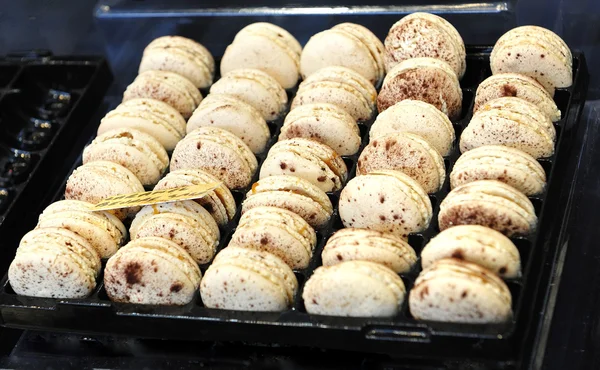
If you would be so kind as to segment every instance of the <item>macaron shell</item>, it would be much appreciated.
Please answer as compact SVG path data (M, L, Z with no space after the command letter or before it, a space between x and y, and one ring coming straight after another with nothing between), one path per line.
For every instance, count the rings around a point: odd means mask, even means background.
M367 120L372 116L373 111L364 98L358 91L351 86L335 82L314 82L299 89L291 105L291 110L306 104L327 103L335 105L343 109L352 116L354 120L363 121Z
M481 107L482 113L493 111L497 114L504 117L510 118L533 125L534 120L542 129L544 134L552 140L555 140L556 136L556 130L549 117L537 108L534 104L522 99L514 97L503 97L490 101Z
M372 33L368 28L358 24L345 22L347 23L341 23L333 27L333 29L339 29L352 34L361 40L363 43L369 50L378 67L378 75L380 80L385 76L384 53L384 46L377 36Z
M353 70L342 66L328 66L317 71L303 81L302 87L309 85L316 82L334 82L353 87L364 99L367 103L369 107L373 107L377 97L377 92L374 86L360 74Z

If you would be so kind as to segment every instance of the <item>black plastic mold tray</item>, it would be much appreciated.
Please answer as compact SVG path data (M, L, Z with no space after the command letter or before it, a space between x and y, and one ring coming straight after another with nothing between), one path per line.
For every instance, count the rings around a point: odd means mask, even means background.
M90 297L83 299L49 299L18 296L13 292L5 275L0 285L0 311L5 326L12 327L94 334L130 335L140 337L189 340L231 341L341 349L356 351L383 353L398 357L417 358L483 358L508 364L520 357L523 351L531 351L536 334L542 328L544 310L552 278L559 266L554 262L559 251L564 248L562 229L567 217L571 196L571 180L577 170L568 164L572 142L585 99L588 75L584 55L574 52L574 83L570 88L556 90L555 100L564 117L555 124L557 132L556 155L540 161L548 176L549 182L545 193L531 198L539 218L539 226L533 235L513 239L522 256L523 278L507 281L513 297L514 320L503 324L471 325L416 321L411 317L406 300L397 316L390 318L347 318L310 315L306 312L301 296L304 284L321 261L320 254L329 236L343 226L336 211L328 224L317 231L318 243L308 268L295 271L300 286L292 308L284 312L270 313L244 312L204 308L199 294L187 305L179 307L113 303L108 298L102 284L102 274L98 279L98 286ZM461 117L453 123L458 138L471 117L474 97L478 84L492 73L489 68L490 47L467 47L467 72L462 80L463 102ZM442 190L430 196L433 206L434 216L428 229L408 238L418 255L428 240L438 233L437 216L440 202L450 190L447 178ZM239 210L234 220L223 228L219 250L227 245L239 219L240 205L248 189L233 192ZM413 270L401 276L409 291L420 271L420 262ZM447 175L460 154L455 144L452 154L444 158ZM373 120L360 123L362 139L361 151L368 142L368 131ZM273 135L269 147L276 141L283 119L268 123ZM356 170L357 155L344 157L352 179ZM336 209L340 191L328 194ZM261 165L268 150L257 156ZM61 199L64 185L54 199ZM290 102L294 94L293 89L289 92ZM203 273L208 266L201 266Z

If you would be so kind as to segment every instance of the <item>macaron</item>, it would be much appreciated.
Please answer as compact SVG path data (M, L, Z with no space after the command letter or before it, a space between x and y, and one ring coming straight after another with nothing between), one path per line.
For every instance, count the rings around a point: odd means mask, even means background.
M185 136L186 130L186 122L179 112L168 104L158 100L142 98L137 99L132 99L122 103L113 110L106 114L99 125L97 134L101 135L108 131L119 128L129 128L138 130L150 135L160 142L163 147L168 151L172 151L179 140Z
M170 166L171 170L190 169L201 169L222 181L228 188L233 189L243 188L249 185L258 165L256 158L248 146L238 137L226 130L215 127L202 127L191 132L182 140L178 143L173 153Z
M473 110L475 112L488 102L495 99L503 97L517 97L525 100L537 106L539 110L546 114L550 118L553 123L561 119L561 113L549 92L535 80L523 74L511 73L499 73L491 76L484 80L477 88Z
M87 202L75 200L60 200L49 205L42 213L39 218L36 228L56 227L66 229L72 231L86 239L94 248L98 253L101 258L107 258L113 255L124 242L128 235L127 230L121 221L113 215L104 211L92 211L94 205Z
M194 201L188 200L156 204L145 206L137 213L130 227L131 240L147 237L160 237L174 242L188 252L192 259L199 264L208 263L213 258L220 239L220 234L218 226L208 211Z
M340 217L345 227L365 228L372 230L391 233L406 239L410 233L423 231L428 227L432 216L432 207L431 202L427 194L417 182L407 175L399 171L381 170L364 175L358 176L349 181L341 193L338 208Z
M272 146L260 169L260 180L270 176L283 175L287 175L299 177L307 180L318 187L325 192L334 191L341 189L347 178L347 166L341 157L332 149L328 146L313 140L301 138L296 138L287 140L281 141Z
M474 115L462 134L460 140L460 148L463 153L469 150L486 145L502 145L512 147L523 151L537 159L551 156L554 152L554 145L556 137L556 131L550 119L532 103L516 97L504 97L490 101L481 107Z
M449 64L440 59L428 58L415 58L403 61L391 69L384 80L381 90L377 99L377 105L380 113L392 106L398 102L406 99L419 100L431 104L448 116L452 120L459 119L462 108L462 91L456 74Z
M479 180L462 185L452 190L441 203L438 218L440 231L456 225L467 225L472 224L485 226L501 232L508 236L529 234L536 226L537 218L533 204L523 193L509 185L495 180Z
M291 269L303 269L307 267L312 257L316 242L316 235L314 229L299 215L285 209L273 207L254 207L243 214L228 246L256 249L268 252L282 259Z
M281 259L267 252L258 250L234 247L228 247L220 252L206 272L199 288L204 305L209 308L246 311L269 312L286 310L292 305L298 286L296 277L288 265Z
M331 66L342 66L353 70L362 75L373 85L378 83L385 73L383 62L383 44L370 30L357 24L349 23L342 23L332 28L313 35L306 44L302 52L300 63L301 73L305 79L320 69Z
M221 75L225 75L232 70L250 68L262 70L276 79L285 90L295 86L299 78L300 56L302 48L296 38L284 29L276 25L265 22L257 22L242 28L236 35L232 43L226 49L221 62Z
M436 58L447 62L452 68L456 75L461 79L466 69L466 54L464 42L456 29L446 20L436 15L422 12L417 12L408 15L397 22L391 27L385 40L385 65L388 72L398 64L408 59L425 57Z
M8 280L16 294L26 296L49 298L83 298L89 295L96 286L96 278L100 270L101 262L97 251L86 239L72 231L63 228L49 227L35 229L27 233L21 240L14 259L11 264L8 271Z
M309 314L320 315L352 317L392 317L398 313L406 295L406 291L403 281L398 275L388 268L376 263L365 261L349 261L331 266L324 266L317 268L306 283L302 295L306 309Z
M145 47L139 68L139 73L151 70L167 71L176 73L186 78L193 83L196 88L206 88L212 84L215 70L215 64L213 56L203 45L188 38L177 36L165 36L155 39Z
M124 102L133 99L144 98L153 99L165 102L174 108L182 115L184 119L188 119L202 100L202 95L192 82L178 74L171 72L149 70L138 75L125 91L123 97Z
M271 135L269 128L261 114L254 107L231 95L215 94L209 94L202 102L194 112L187 124L187 133L201 127L218 127L230 131L241 139L255 154L263 152Z
M144 187L135 175L126 168L114 162L102 161L93 161L85 164L76 168L68 178L65 191L65 199L70 200L81 200L95 204L108 197L125 194L144 192ZM121 220L133 215L139 210L139 207L123 208L109 211Z
M340 155L344 156L353 155L358 152L361 142L359 127L353 117L341 108L332 104L324 103L318 103L299 106L289 112L285 119L279 137L279 141L296 138L305 138L314 140L322 143L330 147Z
M432 105L428 103L416 100L407 99L399 102L393 105L378 115L369 132L370 140L376 139L387 134L394 132L406 132L418 135L424 139L443 156L449 155L455 140L455 131L453 125L446 115Z
M158 237L143 237L131 241L108 260L104 272L104 286L109 299L116 302L156 305L184 305L191 302L199 286L201 278L201 271L195 262L185 250L172 241Z
M83 151L83 164L99 160L117 163L131 171L140 181L144 185L155 185L166 170L169 164L169 158L166 151L159 141L150 135L138 130L130 128L116 128L96 137Z
M422 267L426 270L437 261L446 258L455 258L477 264L497 274L503 278L516 278L521 276L521 261L519 252L515 245L508 238L498 231L479 225L458 225L442 231L427 243L420 255Z
M205 208L212 216L219 226L224 226L234 218L236 211L236 202L230 190L222 183L217 188L211 191L201 198L194 200ZM170 172L157 183L153 190L162 190L188 186L219 182L220 180L207 172L199 169L182 169Z
M572 85L572 55L570 49L560 37L548 29L536 26L521 26L507 32L499 38L494 47L490 56L490 65L493 74L504 73L518 73L526 75L536 80L553 96L555 88L566 88Z
M307 104L322 103L329 103L337 106L343 109L347 112L356 120L360 120L364 121L371 118L375 109L375 101L377 97L377 92L372 84L359 73L351 69L339 66L325 67L313 73L301 83L292 104L291 109Z
M457 259L443 259L436 262L421 272L409 294L409 306L411 314L415 319L420 320L475 324L496 323L506 322L512 318L512 299L510 291L504 282L492 272L478 265Z
M217 82L213 84L210 90L210 94L223 94L232 95L252 106L259 111L265 120L270 121L277 119L285 110L288 102L288 98L285 90L272 76L260 70L256 69L245 68L243 69L235 69L222 76Z
M417 258L415 251L405 240L392 234L372 230L353 228L346 228L339 230L329 237L322 253L323 266L330 266L349 261L368 261L378 263L389 268L397 273L405 273L409 272L416 262Z
M333 212L333 207L331 202L326 193L317 186L306 180L298 177L282 175L283 176L272 176L264 178L253 184L252 189L246 194L246 198L242 205L242 214L253 208L261 206L268 206L286 209L299 215L311 226L315 228L321 228L328 222Z
M488 145L479 147L462 154L454 164L450 177L450 182L452 189L476 180L497 180L508 184L528 196L539 194L544 190L546 183L546 174L542 166L530 155L518 149L499 145Z
M436 149L420 136L404 132L393 132L375 139L364 148L358 160L357 174L362 175L378 170L396 170L402 172L416 180L427 193L433 193L441 189L445 180L445 167L443 159Z

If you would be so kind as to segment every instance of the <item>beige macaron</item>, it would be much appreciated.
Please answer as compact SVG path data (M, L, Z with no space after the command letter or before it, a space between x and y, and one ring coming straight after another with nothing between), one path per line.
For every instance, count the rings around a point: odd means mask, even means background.
M326 193L310 182L299 177L282 175L283 176L273 176L267 177L253 184L252 188L247 194L242 206L242 214L253 208L261 206L268 206L286 209L299 215L307 221L312 227L319 228L324 226L329 220L333 212L333 207L331 202Z
M231 192L225 184L221 183L217 188L211 191L201 198L194 200L205 208L212 216L219 226L224 226L234 218L236 211L236 205L235 200ZM181 169L169 172L166 176L161 179L154 188L154 190L162 190L188 186L219 182L220 180L207 172L200 169Z
M233 189L243 188L249 185L258 165L256 158L248 146L239 138L227 130L215 127L202 127L191 132L177 144L171 159L171 170L188 169L202 169L225 183L228 188Z
M406 16L391 27L385 40L385 64L388 72L399 63L412 58L429 57L443 60L451 66L456 75L461 79L466 69L466 53L464 43L458 31L446 20L433 14L417 12Z
M271 135L269 128L265 120L260 113L254 107L231 95L215 94L209 94L202 102L194 112L187 124L187 133L201 127L217 127L222 128L231 132L240 138L255 154L263 152Z
M68 178L65 191L65 199L70 200L81 200L95 204L108 197L119 195L144 192L144 187L135 175L130 171L117 163L105 161L93 161L85 164L76 168ZM139 210L139 207L112 210L109 212L116 216L121 220L133 215Z
M521 261L519 251L509 238L497 231L484 226L476 225L458 225L443 231L430 240L421 253L421 263L424 271L438 260L446 258L456 258L477 264L497 274L503 278L516 278L521 276Z
M221 74L224 75L235 69L252 68L262 70L277 80L285 90L295 86L299 78L300 56L302 48L298 41L286 30L273 24L265 22L257 22L242 28L236 35L232 43L226 49L221 62Z
M101 267L101 262L97 251L86 239L72 231L63 228L51 227L45 227L35 229L27 233L21 240L14 259L11 264L8 271L8 279L14 292L19 295L49 298L83 298L89 295L96 286L96 279Z
M272 146L260 169L260 179L271 176L282 175L287 175L299 177L308 180L325 192L334 191L341 189L347 178L347 166L341 157L332 149L328 146L313 140L301 138L297 138L281 141Z
M169 164L169 158L166 151L159 141L150 135L138 130L129 128L117 128L106 132L96 138L84 149L82 158L84 164L98 160L114 162L119 164L131 171L140 181L144 185L155 185L166 170Z
M228 246L235 246L266 251L280 258L293 269L302 269L307 267L313 254L313 250L316 244L316 235L314 229L299 215L285 209L273 207L254 207L243 214Z
M306 309L309 314L352 317L391 317L397 314L404 301L406 290L402 279L393 271L386 267L376 263L365 261L348 261L331 266L325 266L317 268L306 283L302 295Z
M281 259L267 252L253 249L241 248L232 246L221 251L206 272L199 288L204 306L211 308L247 311L282 311L288 309L294 301L298 285L296 277L288 265Z
M75 200L62 200L53 203L46 208L39 217L37 228L58 227L72 231L86 239L95 249L101 258L107 258L113 255L124 242L128 235L127 230L121 221L113 215L104 211L92 211L94 205L87 202Z
M334 233L327 241L322 253L323 266L329 266L341 263L345 261L352 261L357 260L374 262L385 266L397 273L405 273L409 272L416 262L417 258L416 254L413 248L403 239L390 233L385 233L372 230L353 228L344 228Z
M449 155L455 140L455 131L453 125L446 115L432 105L428 103L416 100L407 99L399 102L379 114L370 129L369 135L371 141L387 134L394 132L406 132L419 135L438 151L443 156Z
M233 70L222 76L210 89L210 93L215 94L223 94L232 95L252 106L259 111L265 120L270 121L277 119L285 110L288 102L287 94L283 87L272 77L268 74L258 69L253 69L246 68Z
M106 114L99 125L97 134L101 135L108 131L115 129L126 128L136 129L152 136L168 151L172 151L179 140L185 136L186 130L186 121L177 110L162 101L151 99L139 98L141 99L132 99L122 103L113 110Z
M325 67L313 73L302 82L294 99L291 108L294 109L299 106L307 104L320 103L329 103L337 106L343 109L347 112L356 120L367 120L371 118L375 109L375 103L377 96L377 92L372 84L360 74L351 69L339 66Z
M218 226L208 211L194 201L188 200L156 204L145 206L138 212L131 224L130 233L132 240L147 237L160 237L174 242L187 251L194 261L200 264L208 263L213 258L220 239L220 234Z
M518 190L502 182L495 180L478 180L458 187L452 190L441 203L438 219L440 231L456 225L472 224L486 226L501 232L508 236L529 234L536 226L537 218L533 204L525 195Z
M206 88L212 84L215 70L215 63L212 54L202 45L188 38L177 36L165 36L155 39L145 47L139 69L139 74L149 70L157 70L173 72L178 74L186 78L198 88Z
M311 139L326 144L342 156L352 155L358 152L361 142L360 131L356 122L353 117L341 108L332 104L322 103L316 103L299 106L290 111L286 117L279 136L279 141L295 138L304 138Z
M108 260L104 272L104 287L110 300L117 302L157 305L184 305L191 302L199 286L201 278L201 271L196 263L185 250L172 241L158 237L145 237L131 241Z
M478 265L457 259L442 259L432 264L420 274L410 292L409 299L409 306L412 316L418 320L477 324L506 322L512 318L512 299L510 291L504 282L492 272Z
M409 234L425 230L429 225L432 215L432 207L430 199L419 183L400 171L382 170L359 176L349 181L341 193L338 208L340 217L345 227L364 228L377 231L392 233L403 238L408 238Z
M565 88L572 85L572 55L570 49L560 37L548 29L535 26L522 26L510 30L498 39L490 56L490 65L493 74L504 73L519 73L531 77L537 81L553 96L555 88Z
M358 160L357 174L362 175L378 170L395 170L403 172L418 182L427 193L433 193L441 189L444 183L446 171L443 159L436 149L420 136L404 132L393 132L375 139L364 148Z
M478 86L473 109L474 113L488 102L495 99L509 96L521 98L535 105L550 118L553 123L561 119L561 113L549 92L535 80L523 74L511 73L500 73L489 77Z
M551 156L554 152L554 145L556 137L556 131L550 119L532 103L516 97L504 97L487 102L476 112L462 134L460 141L460 148L463 153L469 150L485 145L502 145L512 147L523 151L537 159Z
M546 184L546 174L542 166L530 155L520 150L514 148L498 145L489 145L473 149L461 155L454 165L450 177L451 188L454 188L473 181L482 180L497 180L508 184L520 191L529 196L541 193L544 189Z
M178 74L172 72L162 71L147 71L138 75L134 81L128 86L123 95L123 101L125 102L132 99L143 98L153 99L165 102L177 110L185 119L189 118L198 105L202 100L202 95L192 82Z

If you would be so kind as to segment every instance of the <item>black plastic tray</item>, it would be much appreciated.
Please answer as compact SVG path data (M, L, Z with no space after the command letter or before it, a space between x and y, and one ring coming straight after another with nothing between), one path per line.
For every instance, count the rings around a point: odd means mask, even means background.
M97 289L87 299L48 299L17 296L12 290L5 275L0 285L0 313L5 326L93 334L107 334L170 339L235 341L328 348L384 353L399 357L439 359L466 358L483 358L511 366L526 351L531 351L542 327L547 297L555 281L551 281L561 262L555 264L556 256L564 247L563 227L566 222L572 192L571 183L575 168L567 166L586 94L588 74L584 56L574 52L574 84L570 88L557 90L555 100L564 117L556 123L557 139L555 155L540 162L548 174L549 184L544 194L531 198L540 220L536 233L526 238L513 239L521 254L524 271L523 278L508 282L513 298L514 320L505 324L483 325L462 325L419 322L411 318L406 301L397 317L385 319L328 317L306 314L301 297L302 288L312 272L321 263L320 256L327 237L343 226L336 211L327 226L317 231L319 241L310 265L307 269L295 271L299 282L299 290L292 309L279 313L253 313L203 308L199 293L190 304L180 307L150 306L109 302L100 277ZM467 47L467 71L461 83L463 90L463 107L461 118L453 124L458 138L471 117L474 94L479 83L491 74L489 67L490 47ZM439 204L450 189L447 179L441 191L430 196L434 212L432 223L426 231L410 236L409 241L418 255L429 239L438 232L437 219ZM239 207L246 191L234 191L238 206L238 215L223 231L219 250L227 245L239 217ZM419 264L412 271L401 276L409 290L420 270ZM448 175L459 154L456 146L451 155L444 159ZM361 123L362 148L367 144L370 121ZM344 158L350 170L350 177L355 175L356 155ZM282 122L269 122L273 135L270 145L275 142ZM336 207L340 192L328 194ZM259 165L264 159L266 152L258 156ZM54 199L63 197L61 189Z

